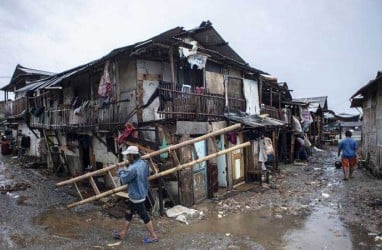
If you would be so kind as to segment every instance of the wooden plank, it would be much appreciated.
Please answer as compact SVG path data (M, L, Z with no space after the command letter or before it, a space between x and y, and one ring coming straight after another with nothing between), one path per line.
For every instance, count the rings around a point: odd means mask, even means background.
M129 197L127 192L119 192L114 194L120 197L122 197L128 199Z
M153 161L152 158L149 158L149 163L152 170L156 173L160 172L159 171L158 167L157 166Z
M76 189L82 201L84 199L76 183L74 183Z
M114 178L110 171L106 172L108 173L108 175L112 182L115 188L116 187L118 186L116 184Z
M45 142L47 148L48 156L48 168L53 168L53 158L52 155L49 142L47 136L48 136L47 134L47 130L45 129L43 129L43 133ZM49 162L50 164L51 162L52 166L49 166Z
M94 177L89 177L89 180L92 187L96 194L100 194L100 192L93 178Z
M148 80L149 81L158 81L162 80L162 75L160 74L152 74L138 73L137 76L137 80L140 81Z
M207 139L210 141L210 144L214 153L218 152L220 150L218 150L215 138L211 138L211 137Z
M138 147L140 151L146 152L148 153L155 152L155 150L149 148L141 145L142 144L135 143L130 141L126 141L125 139L124 143L130 146L136 146Z
M180 165L180 162L177 155L176 151L172 151L171 154L173 158L174 162L175 160L175 165Z

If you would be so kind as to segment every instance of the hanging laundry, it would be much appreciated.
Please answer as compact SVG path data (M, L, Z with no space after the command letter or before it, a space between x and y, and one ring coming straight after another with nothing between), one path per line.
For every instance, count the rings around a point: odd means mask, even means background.
M125 124L125 128L124 130L118 139L118 144L122 144L125 140L128 137L132 134L134 133L132 132L136 131L136 129L131 123L127 123Z
M187 60L190 65L191 69L195 68L193 67L196 66L197 66L197 69L202 70L200 69L204 69L206 64L207 58L207 56L198 54L194 54L196 55L191 55L187 57Z
M163 136L162 142L162 146L161 144L160 149L163 149L168 147L168 146L165 136ZM168 152L166 152L161 154L160 153L160 157L164 159L167 159L168 157Z
M228 133L228 139L232 144L236 145L237 143L237 137L238 135L236 131L231 131L229 132Z
M112 92L112 86L109 74L109 66L110 62L108 61L107 60L104 67L104 71L99 84L98 93L101 97L111 96Z
M261 137L259 141L259 158L258 160L261 164L261 170L266 170L265 163L266 162L268 161L268 156L266 152L266 147L264 139L264 137Z

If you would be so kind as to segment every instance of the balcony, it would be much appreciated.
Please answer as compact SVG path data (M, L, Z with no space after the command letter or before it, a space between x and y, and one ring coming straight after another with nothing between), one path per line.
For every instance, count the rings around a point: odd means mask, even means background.
M27 97L23 97L13 101L7 101L5 104L5 117L8 118L15 118L21 116L23 111L27 109Z
M127 115L118 115L119 107L116 103L113 103L101 108L97 106L90 106L79 109L68 108L60 109L52 109L41 112L40 114L35 112L31 114L30 125L33 128L58 129L62 130L83 129L96 129L102 126L106 128L114 127L116 125L120 125L126 123Z
M286 120L284 119L284 115L282 111L283 110L274 107L262 104L261 106L260 113L261 114L267 114L270 116L268 117L274 118L280 120Z
M160 103L160 107L158 111L162 119L177 119L199 121L213 121L222 120L224 117L225 97L221 95L206 94L204 88L193 87L188 85L161 84L159 88ZM233 108L236 108L241 110L245 110L246 101L243 99L228 97L228 105Z

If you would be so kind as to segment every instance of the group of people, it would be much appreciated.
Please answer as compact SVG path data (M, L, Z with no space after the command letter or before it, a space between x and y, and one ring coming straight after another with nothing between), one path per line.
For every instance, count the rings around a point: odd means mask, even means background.
M359 154L358 146L356 141L352 137L352 131L346 131L345 134L346 138L340 141L338 148L338 157L342 156L341 157L341 164L344 176L342 180L347 180L353 178L354 169L357 163L357 154ZM304 135L300 135L296 137L295 142L295 159L297 160L308 161L308 158L311 153L311 146L312 146L310 142L307 138L306 134Z

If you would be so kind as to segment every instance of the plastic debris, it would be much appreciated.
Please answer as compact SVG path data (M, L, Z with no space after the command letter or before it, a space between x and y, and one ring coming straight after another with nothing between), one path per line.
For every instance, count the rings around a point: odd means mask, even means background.
M331 197L330 196L330 195L326 193L322 193L322 197L327 198Z

